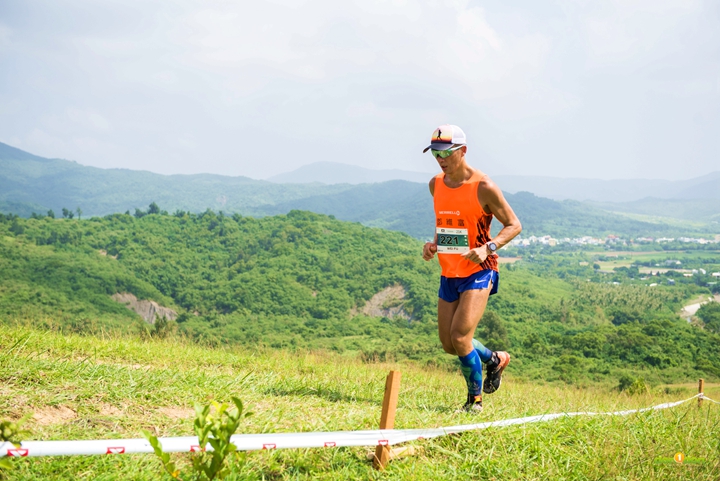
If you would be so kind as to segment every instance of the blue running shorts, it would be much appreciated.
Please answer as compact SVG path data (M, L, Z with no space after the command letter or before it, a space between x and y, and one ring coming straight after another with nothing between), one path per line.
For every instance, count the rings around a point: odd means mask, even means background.
M459 298L459 293L474 289L487 289L492 281L492 287L490 295L494 294L498 291L499 277L498 272L490 269L485 269L464 278L447 278L441 275L440 286L438 296L446 302L456 302Z

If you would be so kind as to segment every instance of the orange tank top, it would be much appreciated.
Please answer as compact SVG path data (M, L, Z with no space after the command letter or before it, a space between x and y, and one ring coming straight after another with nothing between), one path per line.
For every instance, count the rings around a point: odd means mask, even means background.
M478 183L487 175L475 169L471 178L456 189L447 187L444 182L444 172L435 176L434 199L438 255L443 277L467 277L482 270L489 269L497 271L497 255L491 255L480 265L463 258L462 254L474 248L481 247L491 240L490 227L493 215L485 212L477 197Z

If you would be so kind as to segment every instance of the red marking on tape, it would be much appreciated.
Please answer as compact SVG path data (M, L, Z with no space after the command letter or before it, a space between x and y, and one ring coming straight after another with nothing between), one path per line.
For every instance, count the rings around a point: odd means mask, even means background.
M425 438L421 436L420 436L416 439L420 440L424 440Z
M190 452L203 452L207 450L199 445L191 445L190 448Z
M18 449L7 449L7 456L14 457L24 457L28 456L30 450L21 448L16 448Z
M106 454L121 454L125 453L125 447L108 447L106 451Z
M334 447L336 446L336 442L330 441L331 442L326 442L324 443L324 447Z
M387 440L379 440L378 443L378 445L388 445L389 443L389 441Z
M276 448L276 444L263 444L263 448L261 449L274 449Z

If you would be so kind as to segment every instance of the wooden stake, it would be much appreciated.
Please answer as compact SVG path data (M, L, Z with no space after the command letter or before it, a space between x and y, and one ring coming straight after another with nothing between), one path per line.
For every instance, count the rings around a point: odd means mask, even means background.
M386 379L386 383L380 422L380 429L393 429L398 399L401 375L400 371L390 371ZM386 444L385 445L379 444L376 448L373 464L376 469L383 470L390 460L390 446Z
M703 394L704 392L704 379L700 378L702 379L699 379L698 389L698 393ZM702 407L703 398L702 396L698 398L698 407Z

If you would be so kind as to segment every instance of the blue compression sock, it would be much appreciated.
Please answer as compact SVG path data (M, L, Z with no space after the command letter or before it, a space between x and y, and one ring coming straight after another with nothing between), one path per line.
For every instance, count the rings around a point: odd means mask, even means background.
M482 363L486 363L491 360L492 356L492 351L486 347L480 342L475 339L472 339L472 343L482 362Z
M479 395L481 391L482 381L482 365L481 360L476 350L474 348L467 356L458 356L461 363L461 369L466 381L469 393L473 395Z

